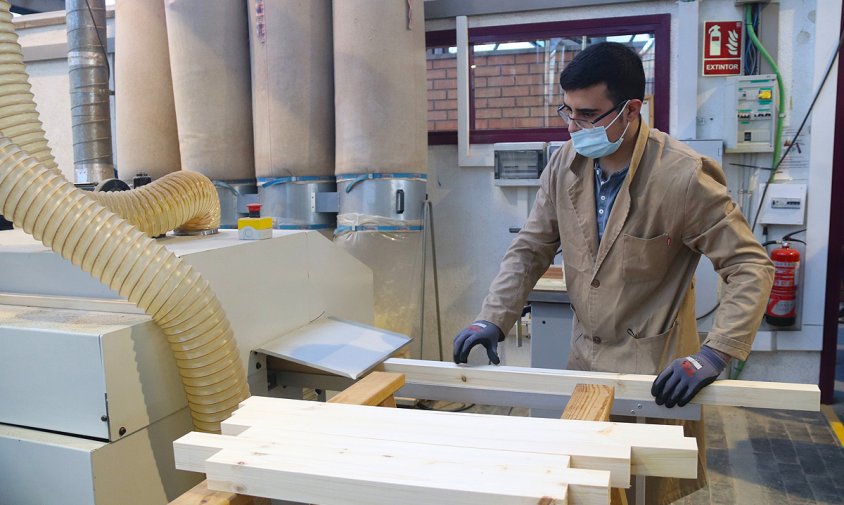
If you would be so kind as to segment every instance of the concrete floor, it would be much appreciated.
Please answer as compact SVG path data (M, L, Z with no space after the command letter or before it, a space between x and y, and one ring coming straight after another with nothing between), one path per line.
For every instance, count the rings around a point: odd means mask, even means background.
M725 407L709 407L704 414L707 431L709 486L675 503L684 505L759 504L844 504L844 449L833 433L823 414L792 411Z

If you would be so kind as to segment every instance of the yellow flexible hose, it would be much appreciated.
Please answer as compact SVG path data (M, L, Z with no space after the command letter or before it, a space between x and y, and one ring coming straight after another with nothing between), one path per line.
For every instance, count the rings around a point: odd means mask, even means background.
M215 230L219 228L220 218L220 204L216 188L210 178L195 172L180 171L168 174L152 183L131 191L111 192L95 192L87 194L106 207L119 215L148 235L154 237L176 228L185 232Z
M185 231L212 229L219 227L219 202L216 189L207 177L196 173L172 174L140 189L129 192L95 194L78 190L62 176L49 149L35 105L7 1L0 0L0 162L0 213L50 248L144 310L159 326L167 338L179 369L195 427L200 431L220 432L220 423L250 394L230 325L208 283L188 265L144 234L157 235L180 226Z
M162 178L147 186L130 192L102 193L88 193L92 197L136 226L150 236L156 236L174 229L187 232L214 230L219 229L220 209L216 189L208 178L200 174L183 172L176 176ZM48 168L59 171L48 144L36 107L12 19L9 1L0 0L0 133Z
M89 197L88 193L77 189L56 170L45 167L5 137L0 137L0 212L17 226L143 309L159 326L167 338L179 368L195 427L201 431L220 432L219 424L250 394L230 325L208 283L187 264L125 220Z
M58 167L48 145L36 107L24 64L17 34L14 29L9 1L0 0L0 131L47 168L58 171Z

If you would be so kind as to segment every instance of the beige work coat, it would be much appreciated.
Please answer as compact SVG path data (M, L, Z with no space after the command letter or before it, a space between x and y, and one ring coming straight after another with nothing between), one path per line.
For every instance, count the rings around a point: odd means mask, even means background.
M657 374L673 359L698 351L700 344L695 317L694 273L701 254L707 255L725 284L713 325L703 344L742 360L747 358L764 310L773 279L773 267L765 251L752 234L743 215L727 193L725 174L716 163L666 135L641 123L629 170L613 205L602 240L598 241L595 198L594 161L577 154L569 142L555 153L542 175L531 215L507 251L477 319L488 320L506 331L513 326L533 286L550 264L557 248L561 246L568 293L574 313L568 369L649 374ZM699 482L662 479L661 503L667 503L699 487L706 477L701 470ZM687 423L687 435L698 435L702 465L705 469L705 454L700 423ZM653 490L649 479L648 496Z

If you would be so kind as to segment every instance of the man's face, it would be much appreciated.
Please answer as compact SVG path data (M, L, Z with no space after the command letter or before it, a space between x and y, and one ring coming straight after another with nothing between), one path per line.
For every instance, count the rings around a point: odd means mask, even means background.
M628 112L629 106L621 110L625 102L614 103L608 98L606 85L602 83L588 88L564 92L564 110L573 119L569 123L568 128L571 133L585 128L602 126L607 127L607 137L612 140L619 138L628 122ZM618 117L620 112L622 117Z

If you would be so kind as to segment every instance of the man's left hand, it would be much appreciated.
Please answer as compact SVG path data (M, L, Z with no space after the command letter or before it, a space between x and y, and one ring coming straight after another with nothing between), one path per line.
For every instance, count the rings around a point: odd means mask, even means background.
M704 387L712 383L726 367L726 360L715 350L706 346L702 346L699 352L690 356L676 359L657 377L652 386L651 392L657 404L672 408L675 404L680 407L684 406Z

